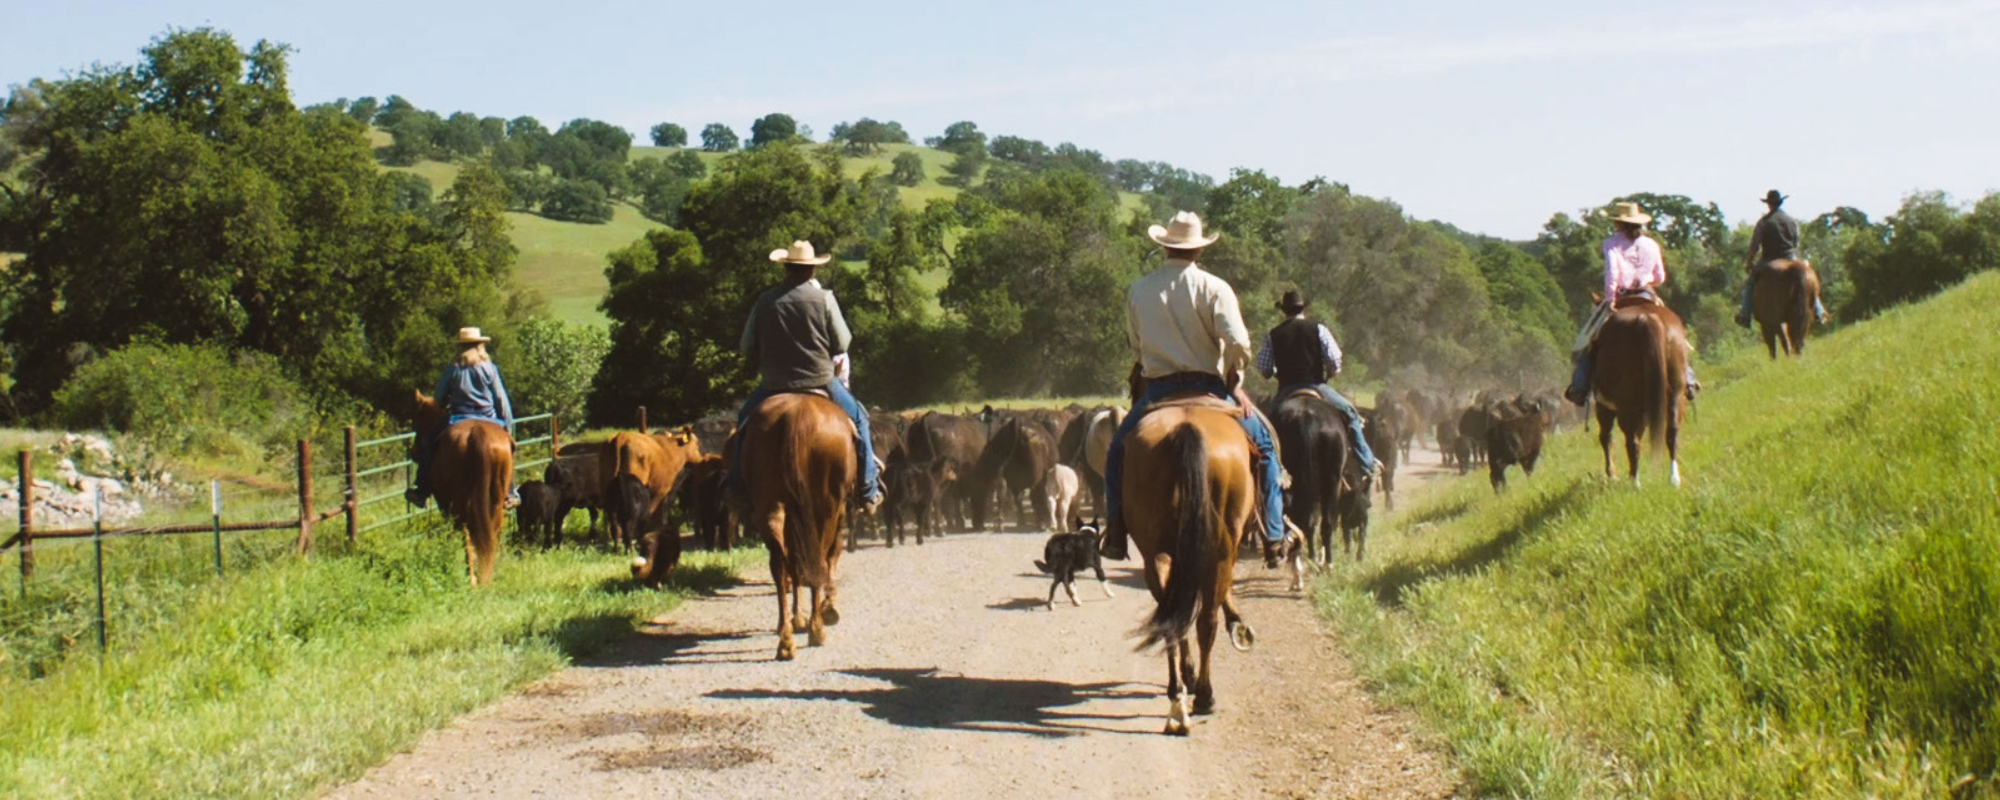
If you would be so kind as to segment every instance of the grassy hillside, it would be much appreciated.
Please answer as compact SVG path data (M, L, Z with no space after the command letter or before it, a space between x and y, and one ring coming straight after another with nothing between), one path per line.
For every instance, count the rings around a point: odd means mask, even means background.
M2000 764L2000 428L2000 342L1986 329L2000 298L2000 275L1988 274L1937 297L1811 343L1804 360L1770 363L1758 353L1707 370L1712 390L1683 432L1684 488L1669 488L1660 460L1645 466L1643 488L1600 480L1594 433L1560 436L1538 474L1495 498L1481 476L1463 480L1397 517L1363 566L1342 568L1319 597L1386 695L1427 713L1483 793L1542 797L1994 797L1993 773Z
M612 222L598 225L550 220L533 214L510 213L514 243L518 249L517 276L526 285L538 290L548 299L552 314L568 322L604 323L606 319L595 307L608 287L603 275L604 256L637 240L648 229L659 226L627 204L617 204ZM939 183L954 155L918 145L886 145L875 155L846 159L845 173L856 178L873 168L885 176L891 171L894 157L903 152L916 152L924 162L926 180L913 187L898 187L903 205L918 210L931 200L953 198L962 190ZM427 161L408 167L391 168L422 175L439 194L448 189L458 172L456 164ZM672 148L634 146L629 159L662 158L676 151ZM922 285L933 292L941 289L947 277L942 271L920 276ZM1136 194L1120 193L1121 204L1129 212L1145 209L1144 201ZM712 172L728 154L696 151ZM388 134L379 130L370 130L370 144L381 148L391 143Z

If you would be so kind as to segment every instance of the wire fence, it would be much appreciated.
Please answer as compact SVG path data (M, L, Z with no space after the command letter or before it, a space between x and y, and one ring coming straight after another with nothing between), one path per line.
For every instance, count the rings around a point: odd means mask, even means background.
M16 533L0 539L0 556L13 549L18 560L19 592L0 592L0 666L36 674L79 646L94 643L101 657L118 630L145 630L172 604L225 574L313 551L319 538L354 547L362 534L419 519L434 509L415 509L404 500L404 491L414 485L415 464L409 457L413 434L361 440L350 426L336 444L298 440L295 457L261 474L212 480L193 494L115 526L104 519L105 482L93 483L91 525L65 528L37 519L37 496L56 487L37 484L33 454L25 449L17 457L20 508ZM560 418L548 413L515 419L516 475L547 465L561 444Z

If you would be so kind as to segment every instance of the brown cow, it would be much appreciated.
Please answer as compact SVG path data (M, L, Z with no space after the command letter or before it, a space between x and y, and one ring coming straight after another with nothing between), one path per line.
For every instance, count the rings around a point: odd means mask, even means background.
M630 474L640 479L651 492L653 500L648 512L649 517L657 515L661 506L670 499L687 465L701 456L692 428L684 428L679 431L648 434L621 432L613 436L599 452L599 472L606 482L605 497L609 496L609 482L622 474ZM637 544L637 533L623 530L611 530L612 538L622 544ZM607 528L616 527L607 521Z

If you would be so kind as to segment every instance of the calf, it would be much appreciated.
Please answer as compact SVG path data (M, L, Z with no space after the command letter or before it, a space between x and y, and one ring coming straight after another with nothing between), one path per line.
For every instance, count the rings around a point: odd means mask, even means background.
M644 481L633 474L618 474L612 481L605 501L608 533L613 542L619 546L637 546L648 530L648 525L653 515L654 494Z
M1440 463L1446 467L1456 467L1460 475L1466 472L1470 454L1457 430L1459 421L1448 418L1439 420L1435 428L1435 437L1440 455Z
M1487 423L1487 450L1491 484L1497 494L1505 488L1505 471L1508 465L1519 463L1526 474L1532 475L1542 444L1549 417L1540 409L1498 404Z
M956 481L956 471L951 461L941 460L920 462L900 460L890 465L882 474L886 494L880 512L884 526L884 542L893 547L903 539L902 528L906 520L916 526L916 543L922 544L927 533L934 536L938 531L937 519L941 514L946 488Z
M722 456L709 455L692 462L688 467L678 502L685 517L691 521L696 538L705 547L712 550L726 550L733 546L736 523L728 509L724 493L726 472Z
M1077 471L1070 466L1059 463L1052 466L1044 483L1049 499L1050 515L1047 519L1050 531L1060 530L1061 520L1069 519L1077 500L1080 490L1080 479Z
M1078 520L1072 523L1077 531L1070 533L1057 533L1050 537L1044 547L1044 559L1033 562L1039 571L1054 576L1045 607L1053 611L1055 593L1060 586L1075 606L1081 605L1074 588L1076 572L1086 568L1094 571L1107 598L1114 596L1108 584L1099 553L1101 529L1095 522L1087 525Z
M554 512L554 527L559 534L571 512L579 507L588 511L589 520L588 535L595 536L597 532L599 512L602 507L603 480L599 473L597 456L594 450L578 455L562 455L553 460L544 470L543 481L556 489L559 495L558 504Z
M557 514L561 500L561 494L559 490L543 481L530 480L518 486L520 504L517 510L517 527L525 541L539 540L543 547L550 547L560 543L561 527Z
M1393 478L1402 454L1399 449L1399 443L1406 440L1400 428L1400 416L1395 407L1386 405L1364 414L1364 438L1382 466L1381 483L1387 510L1393 511Z

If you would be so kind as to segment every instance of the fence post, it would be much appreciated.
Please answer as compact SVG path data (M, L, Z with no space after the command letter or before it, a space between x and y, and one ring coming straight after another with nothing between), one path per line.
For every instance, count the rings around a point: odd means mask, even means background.
M32 524L33 494L34 490L31 465L31 452L23 448L18 455L19 478L18 491L19 497L20 571L22 592L25 597L27 581L32 576L35 565L33 547Z
M214 559L217 577L222 577L223 571L222 539L221 534L220 519L221 497L219 479L211 479L211 504L213 528Z
M550 418L550 447L551 459L552 462L561 448L561 442L560 438L561 432L559 415L552 414Z
M103 567L102 491L101 484L96 493L93 528L93 536L97 602L97 614L96 623L99 647L99 660L102 661L108 642L106 627L106 618Z
M311 497L312 492L310 443L306 440L300 438L298 445L297 468L298 472L299 520L299 535L297 543L297 553L304 554L310 552L312 544L311 528L312 524Z
M345 507L347 544L351 548L357 543L358 529L356 442L356 432L354 426L346 426L345 431L345 478L346 488Z
M639 406L637 410L637 423L638 432L642 434L649 434L647 419L647 410L645 406Z

